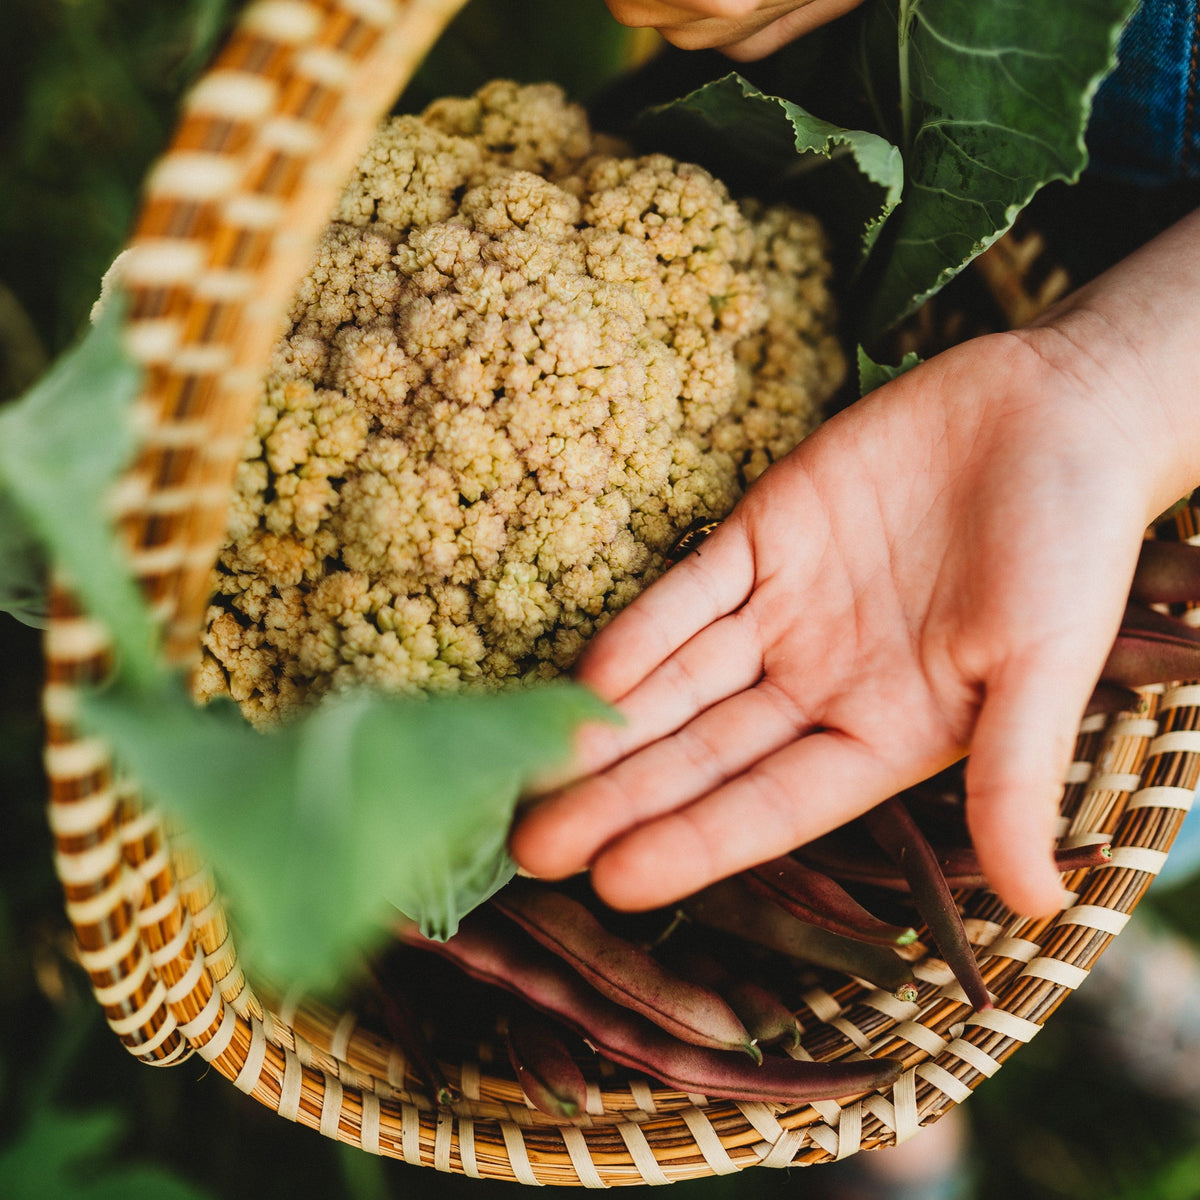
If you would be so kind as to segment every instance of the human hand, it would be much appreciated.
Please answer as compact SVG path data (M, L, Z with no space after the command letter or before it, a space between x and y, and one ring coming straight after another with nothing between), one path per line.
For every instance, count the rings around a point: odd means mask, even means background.
M730 57L742 61L751 61L766 56L782 46L858 6L863 0L605 0L616 20L628 26L657 28L666 40L683 49L719 48Z
M1165 424L1145 421L1148 384L1137 353L1079 354L1079 323L1071 313L1062 324L975 340L911 371L834 418L760 478L721 527L610 624L591 644L576 674L626 716L626 726L590 729L576 767L596 774L531 807L513 832L512 851L531 873L555 879L590 866L598 895L617 908L661 905L827 832L970 751L967 776L969 825L984 871L1013 909L1031 914L1058 910L1062 884L1050 856L1058 801L1078 722L1117 631L1144 527L1180 490L1163 499Z

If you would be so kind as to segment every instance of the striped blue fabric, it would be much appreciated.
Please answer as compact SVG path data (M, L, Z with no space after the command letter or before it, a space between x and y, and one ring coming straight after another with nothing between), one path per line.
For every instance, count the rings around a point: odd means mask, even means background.
M1144 0L1125 26L1118 48L1118 64L1097 90L1086 138L1092 171L1137 183L1153 185L1200 177L1200 26L1197 19L1200 0Z

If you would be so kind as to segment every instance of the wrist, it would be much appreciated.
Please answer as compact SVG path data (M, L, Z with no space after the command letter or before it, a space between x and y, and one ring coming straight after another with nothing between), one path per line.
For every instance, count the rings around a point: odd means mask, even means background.
M1200 484L1200 341L1195 332L1200 308L1200 210L1065 299L1020 333L1058 381L1052 387L1081 394L1097 421L1109 422L1123 442L1115 447L1139 475L1146 500L1148 521Z

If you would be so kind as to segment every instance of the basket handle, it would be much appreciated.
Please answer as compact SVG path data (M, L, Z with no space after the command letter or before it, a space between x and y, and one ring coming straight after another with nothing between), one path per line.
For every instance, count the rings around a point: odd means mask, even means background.
M148 174L140 216L119 272L129 296L127 344L147 372L135 415L142 438L140 453L118 488L117 519L145 594L164 626L166 655L185 664L196 656L211 571L224 538L228 502L272 345L282 333L282 318L345 180L377 124L464 0L255 0L245 10L223 49L184 101L172 144Z
M135 412L140 451L115 488L115 513L136 577L162 626L168 660L185 664L199 653L199 633L246 433L250 429L271 347L281 332L282 317L347 176L378 122L463 0L252 0L214 62L185 99L172 143L148 175L140 216L118 271L128 295L127 344L146 372ZM109 674L112 642L102 623L81 613L69 590L52 587L45 643L45 759L56 860L81 958L110 1023L131 1052L151 1062L177 1061L189 1045L228 1040L224 1015L209 972L187 938L193 922L182 904L159 829L147 815L133 841L117 825L139 805L134 784L117 776L108 746L80 731L77 689ZM239 1037L217 1052L218 1067L237 1073L251 1043L241 1025ZM206 910L209 884L196 884L196 911ZM139 894L130 894L129 879L141 880Z

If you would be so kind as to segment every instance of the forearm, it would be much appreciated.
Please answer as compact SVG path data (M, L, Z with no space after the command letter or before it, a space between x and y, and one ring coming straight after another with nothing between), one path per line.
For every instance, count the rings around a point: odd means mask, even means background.
M1051 365L1088 384L1097 404L1107 406L1114 422L1128 431L1128 451L1139 459L1146 483L1147 522L1200 483L1200 213L1199 209L1048 311L1027 333Z

